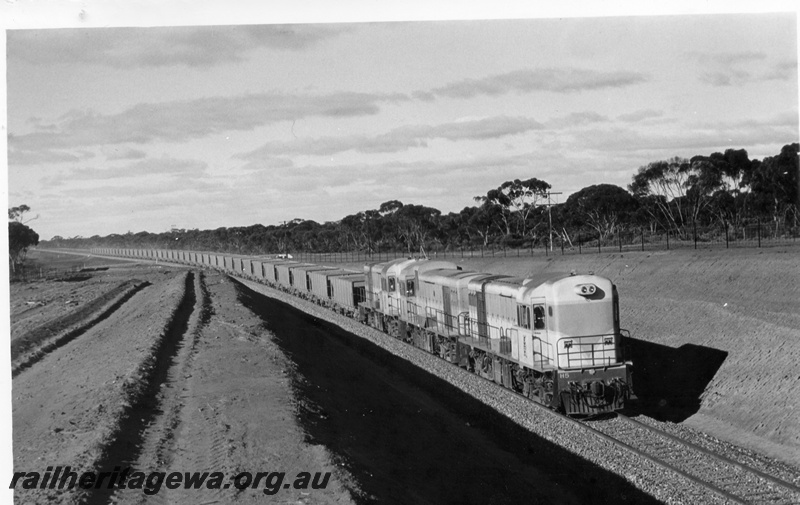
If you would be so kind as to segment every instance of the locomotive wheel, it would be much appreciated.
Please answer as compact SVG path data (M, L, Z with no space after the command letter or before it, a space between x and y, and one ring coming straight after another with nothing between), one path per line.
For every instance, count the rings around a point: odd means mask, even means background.
M539 401L544 405L551 408L553 401L553 395L552 391L550 392L545 391L545 387L538 387L538 393Z

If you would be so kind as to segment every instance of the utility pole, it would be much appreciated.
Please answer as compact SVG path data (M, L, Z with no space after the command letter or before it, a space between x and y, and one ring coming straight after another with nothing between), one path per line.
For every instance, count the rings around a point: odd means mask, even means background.
M552 221L551 210L552 200L551 195L559 195L563 192L546 192L542 194L547 198L549 229L549 241L550 251L553 252L552 233Z

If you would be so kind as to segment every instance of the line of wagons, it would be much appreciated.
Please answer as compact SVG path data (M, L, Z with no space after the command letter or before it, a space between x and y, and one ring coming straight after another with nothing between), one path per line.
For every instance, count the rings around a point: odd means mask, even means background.
M593 274L543 274L524 278L464 270L450 261L404 258L364 266L363 272L272 257L257 257L194 251L97 248L92 253L203 266L267 284L321 304L403 340L538 402L572 416L589 416L619 410L632 398L632 363L625 360L617 289L610 280Z

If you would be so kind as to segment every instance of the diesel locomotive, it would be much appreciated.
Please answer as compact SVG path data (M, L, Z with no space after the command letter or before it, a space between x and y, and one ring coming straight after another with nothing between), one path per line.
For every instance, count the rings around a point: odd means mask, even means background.
M213 268L291 292L348 315L539 403L572 416L590 416L620 410L634 397L632 387L632 363L626 359L619 315L619 297L614 283L602 276L572 273L535 275L526 278L464 270L452 262L417 258L405 258L365 265L362 272L293 261L285 258L261 257L174 250L147 250L100 248L91 251L96 254L159 260Z

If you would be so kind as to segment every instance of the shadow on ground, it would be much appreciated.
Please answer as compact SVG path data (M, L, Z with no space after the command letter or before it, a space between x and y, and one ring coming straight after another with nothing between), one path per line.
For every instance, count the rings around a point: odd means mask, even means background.
M311 443L325 445L357 481L355 499L360 503L477 503L484 504L519 503L661 503L621 478L533 434L460 390L379 347L340 328L239 285L239 300L262 319L277 343L295 364L294 383L299 408L299 419Z
M728 353L717 349L690 344L675 348L631 338L628 341L628 355L634 364L633 389L638 398L632 410L661 421L682 422L700 409L700 397L727 357Z

